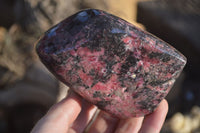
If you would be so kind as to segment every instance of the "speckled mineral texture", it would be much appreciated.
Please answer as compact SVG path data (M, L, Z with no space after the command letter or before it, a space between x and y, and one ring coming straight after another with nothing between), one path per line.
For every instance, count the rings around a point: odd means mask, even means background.
M137 28L124 20L100 10L89 9L87 10L81 11L70 17L64 20L46 32L37 43L36 50L41 60L50 71L60 80L70 87L80 95L100 108L120 118L136 117L151 113L157 106L160 102L167 94L186 63L186 58L180 53L168 44L148 33Z

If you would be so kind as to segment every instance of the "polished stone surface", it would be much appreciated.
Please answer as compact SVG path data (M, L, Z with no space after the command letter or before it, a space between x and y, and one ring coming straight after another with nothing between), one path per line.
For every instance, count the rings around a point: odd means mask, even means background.
M48 69L59 79L88 101L96 105L101 109L106 111L120 118L136 117L145 115L151 113L157 106L160 102L167 94L182 70L186 63L186 58L171 46L147 32L137 28L124 20L103 11L92 9L81 11L64 20L46 32L39 40L36 47L37 52L41 60Z

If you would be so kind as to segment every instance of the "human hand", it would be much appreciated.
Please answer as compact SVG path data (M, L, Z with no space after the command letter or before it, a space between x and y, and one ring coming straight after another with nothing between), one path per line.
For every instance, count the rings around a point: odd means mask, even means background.
M120 133L159 133L167 114L168 110L168 104L166 100L162 101L154 112L144 117L131 118L127 119L120 119L113 117L109 114L101 110L91 124L89 124L97 108L93 105L89 103L84 100L79 96L72 91L68 96L58 103L52 106L46 115L36 124L31 133L82 133L87 128L87 133L113 133L111 132Z

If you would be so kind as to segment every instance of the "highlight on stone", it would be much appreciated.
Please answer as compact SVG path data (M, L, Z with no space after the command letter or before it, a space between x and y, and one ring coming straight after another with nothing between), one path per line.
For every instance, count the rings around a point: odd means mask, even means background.
M100 10L92 9L88 9L79 12L73 15L59 23L44 34L37 43L36 50L41 60L48 69L61 81L67 85L86 100L96 105L101 109L119 118L138 117L148 114L154 111L163 98L167 95L186 63L186 58L181 53L165 42L147 32L137 28L124 20L115 16Z

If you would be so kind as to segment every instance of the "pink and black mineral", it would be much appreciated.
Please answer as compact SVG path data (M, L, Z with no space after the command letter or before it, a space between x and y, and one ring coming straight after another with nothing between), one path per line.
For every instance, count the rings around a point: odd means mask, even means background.
M137 28L124 20L103 11L94 9L88 9L79 12L64 20L46 32L37 43L36 50L41 60L44 64L59 80L63 82L85 99L96 105L101 109L114 115L120 118L136 117L145 115L153 112L156 107L167 94L176 80L186 63L186 59L182 54L166 43L147 32Z

